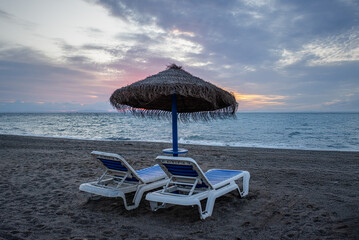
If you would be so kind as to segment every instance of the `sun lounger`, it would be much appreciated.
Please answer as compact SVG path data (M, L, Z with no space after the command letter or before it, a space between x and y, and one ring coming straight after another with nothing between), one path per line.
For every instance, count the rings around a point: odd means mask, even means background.
M211 216L216 198L237 189L241 197L247 196L249 189L249 181L250 175L247 171L212 169L204 173L196 162L196 161L191 158L185 157L157 156L156 161L166 173L170 179L170 180L162 190L149 193L146 196L146 200L150 201L151 209L154 211L172 204L176 205L193 206L197 204L201 219ZM243 191L241 191L238 185L235 181L239 181L242 177L243 183ZM201 201L207 199L205 210L202 210Z
M122 197L126 210L130 210L138 207L144 192L164 186L168 181L167 175L165 173L158 165L140 170L136 171L129 165L123 157L117 154L94 151L91 154L94 158L98 160L105 169L105 171L101 177L97 181L81 184L79 189L92 195L95 195L107 197ZM135 192L131 205L128 205L126 199L125 194Z

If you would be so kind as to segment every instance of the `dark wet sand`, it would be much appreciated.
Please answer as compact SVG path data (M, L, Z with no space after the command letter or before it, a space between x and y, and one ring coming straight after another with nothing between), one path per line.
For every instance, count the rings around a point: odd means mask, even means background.
M359 239L359 152L311 151L226 147L217 147L188 145L189 152L186 156L194 158L204 170L212 168L222 168L246 170L251 173L249 196L241 199L235 191L217 199L212 217L200 221L197 208L176 206L151 213L149 204L144 199L137 210L128 211L124 209L122 201L115 199L102 198L96 201L87 201L86 195L78 190L79 184L96 179L102 172L98 164L90 156L91 150L119 153L129 161L137 169L152 165L155 158L163 148L168 148L170 144L137 142L91 141L0 135L0 163L1 169L0 194L0 239Z

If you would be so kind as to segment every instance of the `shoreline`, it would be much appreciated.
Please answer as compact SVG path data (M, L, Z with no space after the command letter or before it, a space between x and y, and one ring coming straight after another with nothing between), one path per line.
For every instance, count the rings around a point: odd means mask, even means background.
M0 135L0 164L2 172L0 176L0 189L2 193L0 200L0 239L137 239L295 239L356 239L359 234L359 152L297 150L195 145L185 145L189 152L183 156L194 158L204 171L213 168L248 170L251 175L248 197L241 198L234 191L216 199L213 215L204 221L200 220L197 208L176 206L154 212L150 210L149 203L142 199L139 208L131 211L125 210L121 200L101 197L98 201L88 201L85 194L78 190L79 184L97 179L103 172L99 165L90 157L90 152L94 150L121 154L136 170L153 165L155 157L162 154L162 148L168 148L169 143L159 143L128 141L100 141L6 135Z
M331 152L359 152L359 149L339 150L341 149L313 149L307 148L309 149L291 148L286 148L282 147L282 148L259 146L244 146L222 145L212 145L208 144L190 143L181 143L179 140L179 145L189 146L193 146L216 147L222 147L237 148L262 149L283 150L304 151L308 151ZM142 143L147 143L149 144L156 143L169 145L165 148L167 148L172 145L170 141L166 142L167 141L153 141L147 140L149 141L139 140L124 140L118 139L120 140L106 139L88 139L84 138L66 137L49 136L31 135L27 135L5 134L1 134L0 132L0 136L14 136L18 137L41 138L46 138L74 140L85 141L97 141L102 142L100 141L107 142L119 142Z

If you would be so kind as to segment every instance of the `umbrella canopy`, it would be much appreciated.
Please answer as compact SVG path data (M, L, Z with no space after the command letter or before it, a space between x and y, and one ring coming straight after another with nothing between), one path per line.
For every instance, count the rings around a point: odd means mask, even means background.
M178 149L177 122L178 116L182 121L193 120L207 120L219 118L234 117L237 107L237 103L234 96L230 93L185 71L180 67L173 64L168 66L167 70L163 71L127 86L116 90L110 98L111 104L119 110L131 110L134 115L168 118L172 115L173 139L173 148L168 151L164 150L165 153L172 153L175 157L180 153L188 152L184 149Z
M182 120L208 120L218 118L233 117L237 108L237 104L234 95L212 84L192 75L176 65L173 64L163 71L127 86L116 90L110 98L111 104L119 110L129 109L134 110L133 113L139 113L143 116L151 116L167 118L171 116L172 106L172 95L176 93L178 117Z

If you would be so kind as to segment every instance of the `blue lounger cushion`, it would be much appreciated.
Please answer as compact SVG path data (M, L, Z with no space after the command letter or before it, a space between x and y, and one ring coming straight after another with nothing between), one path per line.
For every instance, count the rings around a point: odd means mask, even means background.
M136 172L141 179L145 182L150 182L159 179L167 177L165 173L158 164L157 164L151 167L139 170L136 171Z
M239 175L244 171L232 170L226 170L218 169L214 169L205 173L205 175L212 185L215 185L233 177L237 175Z

